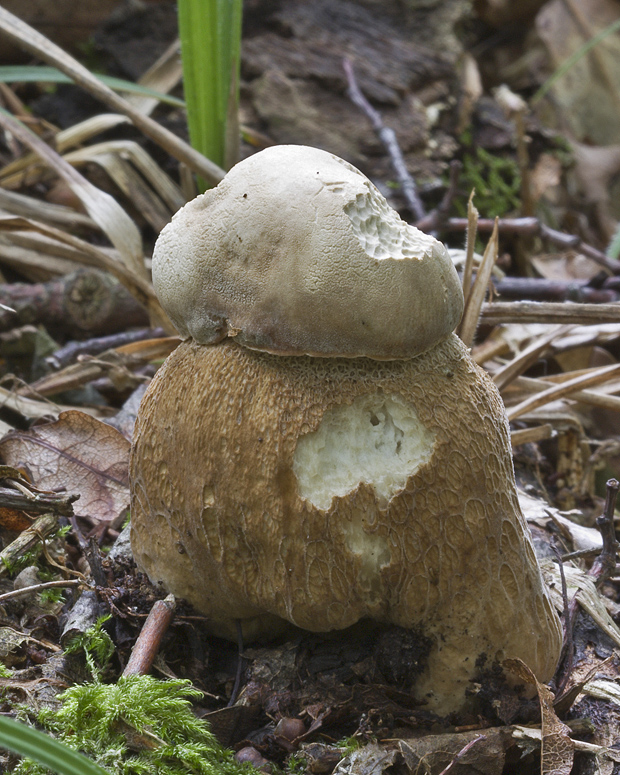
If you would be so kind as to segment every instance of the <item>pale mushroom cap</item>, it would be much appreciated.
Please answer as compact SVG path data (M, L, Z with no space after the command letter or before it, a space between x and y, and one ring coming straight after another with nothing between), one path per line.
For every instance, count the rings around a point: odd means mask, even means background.
M230 336L249 348L278 353L389 359L412 358L447 337L459 323L463 307L463 297L457 274L443 244L404 222L375 187L359 170L328 152L304 146L276 146L260 152L235 166L218 186L184 206L160 234L153 255L153 282L161 303L182 336L207 345Z
M234 619L267 634L283 619L310 631L343 629L363 618L420 630L432 642L427 671L416 687L439 713L461 707L468 682L477 675L477 661L520 657L544 681L551 679L561 648L561 628L545 590L516 494L507 425L499 393L472 360L455 335L419 358L386 363L365 359L286 358L250 351L231 342L212 347L183 342L159 371L141 403L130 467L132 482L132 545L137 564L156 582L189 601L210 618L214 633L234 638Z

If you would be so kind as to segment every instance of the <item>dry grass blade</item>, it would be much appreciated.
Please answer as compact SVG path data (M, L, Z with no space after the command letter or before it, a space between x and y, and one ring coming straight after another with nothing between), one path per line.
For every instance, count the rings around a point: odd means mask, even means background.
M161 306L150 283L104 251L87 242L56 228L27 219L14 216L0 216L0 230L15 231L33 230L63 244L69 245L77 249L80 263L108 271L120 281L141 305L147 309L155 326L161 326L171 334L177 333Z
M169 221L174 212L165 206L156 190L149 185L129 161L125 160L121 154L114 152L107 152L101 149L86 148L67 155L67 160L74 164L81 164L92 163L102 168L105 172L153 229L158 234Z
M525 301L521 302L496 302L484 304L481 311L481 317L485 324L494 325L506 323L568 324L586 325L591 324L620 323L620 304L616 303L602 304L586 304L567 302L540 302Z
M580 605L592 618L601 629L616 645L620 648L620 629L610 615L606 608L604 599L597 588L594 579L584 571L570 564L564 564L564 570L570 600L577 592L577 599ZM556 608L561 611L563 605L561 594L561 581L557 564L548 562L542 568L552 577L554 584L549 587L550 594Z
M185 199L180 189L174 182L153 159L148 152L135 142L128 140L117 140L98 143L66 154L65 159L72 164L85 163L91 161L101 163L98 158L101 155L115 155L121 164L131 163L157 194L166 204L172 214L185 204Z
M108 373L117 383L123 382L123 386L134 387L144 381L144 376L133 376L132 369L154 360L163 360L174 351L181 341L179 337L168 337L159 339L143 340L108 350L91 359L72 364L55 373L46 376L31 385L19 389L19 394L31 397L52 395L80 387Z
M134 125L173 156L185 164L197 174L214 184L218 183L226 172L163 127L142 113L104 84L76 60L34 29L4 8L0 7L0 30L18 46L56 67L70 77L73 81L112 109L129 117Z
M62 154L72 148L80 145L95 136L119 125L131 123L127 117L119 114L98 114L68 128L57 132L54 137L54 147L57 152ZM38 155L31 153L27 153L13 161L0 170L0 184L6 188L17 188L22 184L25 177L25 171L34 165L40 165Z
M25 419L31 421L46 418L57 417L60 413L74 408L74 407L56 404L48 400L42 401L18 395L16 392L0 386L0 407L8 409ZM99 409L82 407L81 411L98 418L105 414Z
M0 208L13 214L71 228L78 227L94 229L98 227L96 223L88 216L63 205L54 204L19 193L0 188Z
M166 94L182 80L182 70L180 42L177 38L166 50L150 68L142 74L138 82L141 85ZM153 109L159 104L159 100L155 98L136 95L127 95L127 101L137 110L146 115L150 115Z
M31 232L14 232L4 233L0 232L0 263L4 266L13 269L30 282L46 282L52 279L75 271L81 268L80 253L74 249L42 235ZM0 222L4 214L0 213Z
M477 327L480 315L480 311L486 294L493 267L497 259L498 251L498 228L496 219L495 226L485 250L481 264L477 272L475 281L468 295L464 313L459 330L459 335L467 347L471 347Z
M578 401L582 403L613 411L620 411L620 397L594 391L584 390L575 392L570 395L571 400ZM541 379L537 379L525 377L519 377L514 381L513 386L528 393L542 393L550 388L549 380Z
M16 119L5 112L0 110L0 125L29 147L47 164L61 176L80 200L91 217L95 221L118 250L127 266L134 270L138 276L146 277L140 234L135 224L120 206L113 197L95 187L80 174L61 156Z
M620 363L594 370L591 374L583 375L564 383L554 386L543 392L529 398L517 405L507 410L508 419L511 421L524 414L539 408L552 401L568 396L581 389L599 384L619 375L620 371Z
M472 190L468 201L467 216L466 255L463 278L462 282L465 306L466 306L471 292L471 284L473 272L475 249L475 242L479 212L473 204L473 198L476 190Z
M553 341L564 334L571 330L571 326L561 326L539 338L512 360L503 367L498 370L493 376L493 381L499 389L503 388L533 364L548 348Z
M546 424L538 426L512 431L511 436L511 444L513 448L528 443L537 442L551 438L553 432L551 424Z

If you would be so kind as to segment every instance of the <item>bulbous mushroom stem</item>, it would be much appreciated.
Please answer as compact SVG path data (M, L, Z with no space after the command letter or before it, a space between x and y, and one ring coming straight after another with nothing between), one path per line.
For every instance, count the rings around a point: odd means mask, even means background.
M249 350L231 342L206 347L190 340L176 350L156 375L141 405L131 458L132 502L132 545L138 565L177 596L185 598L210 617L213 633L234 638L234 619L243 620L246 637L271 631L280 621L318 632L345 628L364 618L420 630L432 642L426 669L415 690L436 712L447 713L463 706L466 689L485 657L488 664L511 656L523 659L542 682L551 679L563 641L559 621L547 594L516 495L507 422L499 394L456 336L451 335L424 354L412 359L383 362L367 359L284 357Z

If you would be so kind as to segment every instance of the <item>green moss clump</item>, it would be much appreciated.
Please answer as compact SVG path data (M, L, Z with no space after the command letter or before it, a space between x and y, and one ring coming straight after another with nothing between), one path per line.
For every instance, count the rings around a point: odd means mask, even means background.
M460 187L464 187L468 193L475 188L475 204L482 217L489 218L500 217L520 209L521 176L517 162L512 158L491 153L480 147L472 147L470 135L466 132L461 138L461 142L468 148L463 155L463 167L460 178ZM457 198L455 204L460 216L466 217L467 197L461 201Z
M39 722L65 745L82 752L102 767L119 775L239 775L249 772L247 766L235 763L232 753L219 744L204 721L196 718L190 709L190 699L200 697L200 693L186 680L161 681L149 676L120 677L116 684L91 683L72 687L59 696L61 707L58 711L41 712ZM29 760L22 760L14 771L19 775L48 775L49 770Z

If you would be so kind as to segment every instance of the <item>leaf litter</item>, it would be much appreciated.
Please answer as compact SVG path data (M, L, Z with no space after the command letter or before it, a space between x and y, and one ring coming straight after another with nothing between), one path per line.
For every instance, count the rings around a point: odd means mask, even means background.
M619 693L620 605L615 574L600 585L588 573L604 542L594 520L602 509L607 479L620 473L620 437L618 364L620 317L617 304L518 300L508 302L495 296L511 256L524 276L554 281L569 299L577 281L604 288L607 301L620 298L614 282L618 269L592 237L609 238L615 225L609 185L617 159L617 144L593 146L574 141L575 171L596 225L574 234L556 231L556 217L541 228L540 212L559 212L558 193L565 182L566 167L551 147L528 162L523 132L531 132L542 143L526 104L505 91L493 97L497 108L508 111L521 168L531 188L523 212L481 220L471 198L466 221L430 213L450 241L456 229L467 230L464 289L468 305L459 331L501 391L511 419L520 496L558 611L564 611L563 583L570 603L581 609L574 627L574 656L567 688L560 697L536 681L525 665L512 665L516 680L535 689L537 701L516 697L499 674L484 674L475 688L483 713L459 719L436 719L413 701L405 686L393 677L413 674L415 660L408 634L393 629L325 640L314 636L297 638L283 645L244 650L244 684L235 706L225 709L236 669L236 649L205 636L202 618L180 602L154 665L161 676L190 678L204 693L195 706L224 744L246 751L262 769L274 762L297 772L380 773L539 772L550 775L581 772L577 750L606 773L618 762ZM3 125L24 147L0 168L0 265L27 278L52 279L82 264L111 272L167 335L92 352L54 370L35 355L10 362L18 373L12 389L0 387L1 457L11 475L0 481L1 575L10 593L14 578L30 569L83 585L81 597L68 585L66 594L42 609L34 591L8 600L0 611L0 650L13 675L1 679L3 711L18 697L32 703L39 681L53 690L46 701L54 705L57 690L84 679L75 656L68 657L57 644L63 605L69 615L84 604L85 613L72 620L72 631L86 635L103 614L113 616L106 626L117 652L106 676L114 681L156 599L163 596L135 572L122 526L128 503L127 459L136 400L161 361L179 342L152 292L143 245L183 202L186 184L175 182L141 141L94 140L102 131L132 122L202 175L217 180L222 172L143 119L156 105L151 97L114 98L66 54L32 35L3 10L0 26L39 57L74 75L118 113L97 115L55 134L54 143L26 134L9 115ZM548 19L564 23L558 3L548 3L538 21L543 41L558 64L565 55ZM71 205L44 203L32 192L51 188L60 175L89 214ZM156 69L148 78L152 88L171 89L180 77L172 45L159 82ZM468 105L461 108L464 127L485 94L472 56ZM589 117L571 116L578 139ZM560 106L571 94L558 80L555 85ZM552 541L561 548L563 573L553 557ZM102 557L98 544L108 548L116 540L111 559ZM95 164L113 181L102 186ZM58 533L61 522L72 526L68 537ZM118 416L123 435L110 426ZM119 407L129 407L121 423Z

